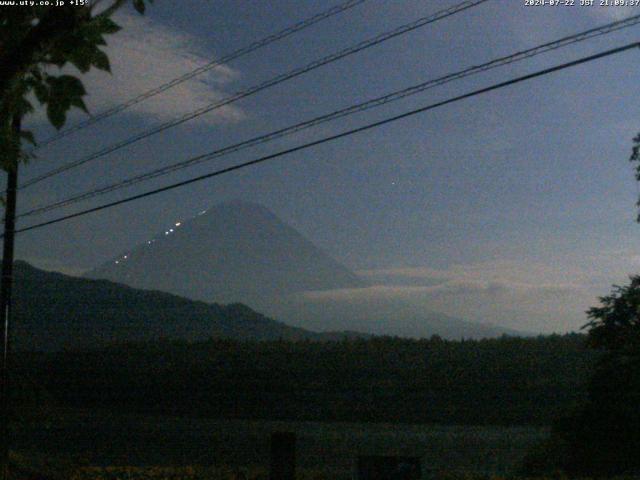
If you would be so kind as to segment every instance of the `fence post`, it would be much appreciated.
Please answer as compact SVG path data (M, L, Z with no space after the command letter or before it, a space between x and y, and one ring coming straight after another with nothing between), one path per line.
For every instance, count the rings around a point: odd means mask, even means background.
M271 451L270 480L295 480L296 438L296 434L292 432L276 432L271 434Z

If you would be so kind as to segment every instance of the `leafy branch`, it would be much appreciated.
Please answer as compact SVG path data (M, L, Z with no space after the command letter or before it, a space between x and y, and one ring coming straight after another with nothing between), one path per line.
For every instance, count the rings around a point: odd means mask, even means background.
M29 158L20 153L20 144L24 142L35 144L34 135L29 131L16 132L12 125L15 119L20 119L34 110L30 98L34 97L46 110L48 120L57 129L63 128L69 111L73 106L88 113L84 98L87 92L81 80L73 75L51 73L53 67L59 69L71 64L84 74L92 68L110 72L110 61L103 48L107 44L105 38L122 29L111 18L116 11L126 4L129 0L113 0L107 6L105 0L97 0L84 7L70 6L65 7L33 6L16 9L0 9L0 166L6 170ZM154 0L132 0L133 7L142 15L146 7L145 1L150 3Z

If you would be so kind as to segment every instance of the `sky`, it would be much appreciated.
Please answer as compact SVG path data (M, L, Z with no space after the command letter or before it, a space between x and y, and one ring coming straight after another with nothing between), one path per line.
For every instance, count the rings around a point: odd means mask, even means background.
M456 103L375 129L177 190L19 235L16 256L44 268L77 275L156 235L160 231L216 203L238 199L262 204L335 258L370 281L371 287L347 291L308 292L326 299L400 298L436 311L521 330L550 333L578 330L586 321L585 311L618 284L640 271L639 226L636 222L638 189L629 160L633 136L640 130L638 92L640 51L634 50ZM562 6L526 7L524 0L492 0L264 91L19 192L19 212L209 151L408 86L640 12L640 7ZM130 10L117 14L123 30L107 40L113 73L92 72L84 77L90 111L98 112L330 7L338 1L275 0L268 2L227 0L158 0L143 18ZM38 158L22 169L20 179L25 180L190 111L393 28L457 3L449 0L371 0L258 51L217 68L111 118L37 151ZM449 84L403 100L102 197L36 217L21 219L19 227L232 165L531 72L640 39L640 26L631 28ZM40 111L26 122L42 140L53 132ZM71 126L85 117L76 112L68 117Z

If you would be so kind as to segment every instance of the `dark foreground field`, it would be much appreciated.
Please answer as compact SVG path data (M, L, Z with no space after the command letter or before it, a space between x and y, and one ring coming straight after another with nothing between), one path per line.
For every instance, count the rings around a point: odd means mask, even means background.
M529 448L545 436L545 428L527 427L424 426L379 424L260 421L194 419L186 418L164 418L136 415L85 414L65 414L55 423L34 422L21 428L15 437L17 450L23 454L64 459L85 466L79 478L126 478L139 476L204 475L211 478L221 478L234 472L248 473L250 478L266 474L269 461L269 440L271 432L288 431L297 433L297 461L300 471L308 478L326 478L343 479L352 478L354 462L359 454L423 456L423 468L428 472L466 472L480 474L506 474L516 467Z
M16 430L16 451L32 458L58 459L85 467L83 478L150 478L151 472L160 478L225 478L226 472L233 478L267 478L271 433L285 431L297 434L297 463L303 478L352 478L355 460L364 454L421 457L424 471L433 478L445 478L442 474L506 475L517 471L524 457L544 439L555 418L587 400L586 382L601 354L585 347L585 337L577 335L528 338L510 338L474 341L447 341L436 337L420 340L378 338L333 342L286 341L254 342L216 339L194 343L169 341L115 345L102 349L53 352L22 352L16 353L14 403L21 427ZM561 449L553 448L533 458L553 458ZM252 472L249 477L237 476L238 471Z
M505 338L474 341L445 341L436 337L420 340L388 338L334 342L243 342L219 339L196 343L174 342L116 345L105 349L43 353L17 353L14 360L15 402L22 405L47 403L56 407L172 417L340 422L458 425L549 426L560 413L586 397L585 385L598 354L586 348L583 335L567 335L532 338Z
M243 342L217 339L198 343L170 342L118 345L101 350L17 353L15 364L15 404L22 420L15 436L16 451L28 458L60 459L73 465L85 465L84 478L129 478L133 475L171 477L179 467L181 478L225 478L226 473L253 472L247 478L266 478L271 434L282 430L297 434L297 465L306 478L351 478L356 459L361 455L392 455L421 457L424 471L442 479L441 472L504 475L515 471L528 451L543 439L556 414L584 397L584 383L595 354L584 347L583 336L570 335L533 338L510 338L476 341L445 341L436 337L420 341L389 338L335 342Z

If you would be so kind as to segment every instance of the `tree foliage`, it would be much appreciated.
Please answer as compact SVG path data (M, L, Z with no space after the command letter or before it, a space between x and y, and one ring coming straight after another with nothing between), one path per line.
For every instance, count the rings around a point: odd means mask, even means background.
M26 157L20 153L21 140L36 144L31 132L22 132L18 138L14 126L15 119L23 117L34 110L33 98L45 107L49 122L59 130L65 124L68 111L73 107L88 112L83 98L87 93L79 77L62 73L60 69L70 64L83 74L94 68L110 72L109 60L103 48L106 44L106 37L117 32L120 28L111 17L128 0L96 1L80 6L73 5L59 6L22 5L0 8L0 164L5 170ZM133 5L140 14L145 11L145 0L133 0Z
M635 177L636 181L640 182L640 132L633 139L632 153L630 157L630 161L636 164L635 169ZM640 197L637 201L636 206L640 207ZM640 211L637 217L637 221L640 222Z
M203 342L165 341L121 344L94 350L81 349L47 353L23 353L15 356L16 377L28 378L58 404L68 408L113 410L125 413L147 413L178 416L316 421L350 421L484 425L547 425L566 405L582 401L590 364L598 354L584 347L584 335L451 341L438 338L415 340L386 337L325 342L307 341L243 341L218 338ZM28 404L29 391L22 391L19 404Z
M632 357L640 355L640 276L632 276L628 286L613 286L613 294L599 298L602 306L591 308L587 313L590 320L585 326L589 331L589 342L595 348L603 349L618 357Z
M627 286L614 286L611 294L600 299L601 305L590 309L587 313L590 320L585 326L588 330L588 344L601 352L588 385L588 400L572 414L557 420L550 443L538 453L537 458L530 458L530 465L545 465L540 461L553 457L557 459L556 465L545 464L547 468L560 468L573 475L599 475L640 474L640 276L633 276Z

